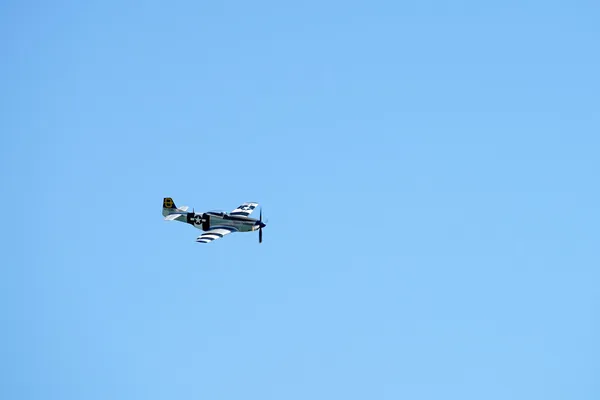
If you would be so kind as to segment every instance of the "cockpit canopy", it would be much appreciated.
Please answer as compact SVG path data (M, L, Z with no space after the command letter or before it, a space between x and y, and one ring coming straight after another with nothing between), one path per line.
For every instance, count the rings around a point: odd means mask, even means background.
M225 211L221 210L210 210L212 211L208 211L207 214L215 216L223 217L229 214Z

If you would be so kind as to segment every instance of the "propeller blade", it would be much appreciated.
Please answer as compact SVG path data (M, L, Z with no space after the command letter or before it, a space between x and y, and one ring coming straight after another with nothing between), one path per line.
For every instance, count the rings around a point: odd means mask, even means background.
M259 243L262 243L262 206L260 209L259 215L259 219L261 226L259 229Z

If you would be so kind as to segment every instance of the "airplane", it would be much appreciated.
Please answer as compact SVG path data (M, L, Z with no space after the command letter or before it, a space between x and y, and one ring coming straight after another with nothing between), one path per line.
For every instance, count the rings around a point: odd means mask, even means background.
M262 229L267 225L262 220L262 209L261 207L259 219L250 218L249 216L259 204L252 202L244 203L230 213L219 211L210 211L198 214L193 211L188 213L189 206L177 207L172 198L163 198L163 205L162 214L167 221L178 221L188 223L199 229L203 230L205 233L197 237L196 242L203 243L208 243L234 232L250 232L258 230L259 234L259 243L262 243Z

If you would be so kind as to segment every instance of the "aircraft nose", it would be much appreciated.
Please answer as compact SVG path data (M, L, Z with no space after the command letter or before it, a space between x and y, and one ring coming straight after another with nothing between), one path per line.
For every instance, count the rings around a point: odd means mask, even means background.
M266 227L266 224L261 222L259 222L259 227L262 228Z

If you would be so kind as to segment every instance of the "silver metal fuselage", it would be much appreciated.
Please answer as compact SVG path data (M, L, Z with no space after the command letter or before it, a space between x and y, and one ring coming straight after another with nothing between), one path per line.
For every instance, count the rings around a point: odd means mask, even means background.
M192 225L199 229L206 230L217 227L230 227L235 229L240 232L247 232L259 230L262 223L258 220L250 217L229 215L228 213L222 212L207 212L202 214L190 213L187 219ZM207 229L207 223L203 224L203 220L208 219L208 229Z

